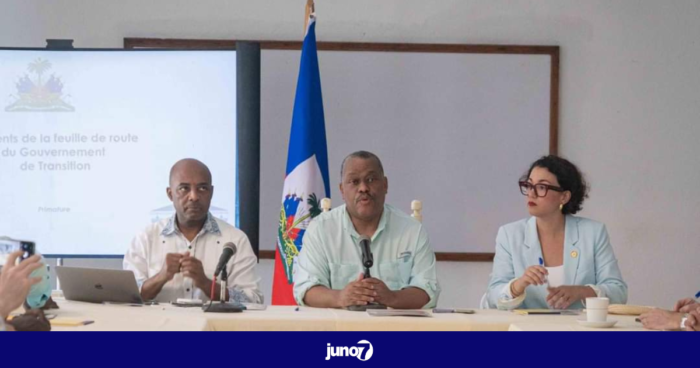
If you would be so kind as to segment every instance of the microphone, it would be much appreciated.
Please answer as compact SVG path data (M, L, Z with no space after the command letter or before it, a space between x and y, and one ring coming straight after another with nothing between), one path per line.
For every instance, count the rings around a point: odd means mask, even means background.
M370 269L373 265L373 256L370 248L371 240L368 236L361 236L359 243L362 254L362 264L364 268L364 279L371 278ZM345 308L352 311L365 311L369 309L387 309L387 306L376 302L372 302L365 305L351 305Z
M218 276L226 266L231 257L235 254L237 250L236 246L233 242L229 242L224 245L224 247L218 263L215 270L214 277Z
M227 285L227 279L228 277L226 267L227 263L236 252L237 248L233 242L229 242L225 244L214 274L215 279L221 273L220 286L220 292L219 303L213 304L215 286L212 282L212 290L211 301L207 304L202 306L203 312L220 313L239 313L243 311L244 307L238 303L238 305L229 303L226 299Z
M359 243L362 253L362 263L364 267L365 271L364 277L367 278L371 277L369 269L373 266L373 256L370 249L371 239L366 236L362 236Z

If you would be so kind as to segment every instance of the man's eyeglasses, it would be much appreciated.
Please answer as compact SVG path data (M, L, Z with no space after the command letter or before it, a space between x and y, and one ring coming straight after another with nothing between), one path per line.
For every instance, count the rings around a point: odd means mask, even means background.
M523 195L527 196L530 190L534 190L536 197L544 197L548 194L548 190L552 190L558 192L563 192L564 190L563 188L546 184L533 184L529 182L525 181L519 181L520 190Z

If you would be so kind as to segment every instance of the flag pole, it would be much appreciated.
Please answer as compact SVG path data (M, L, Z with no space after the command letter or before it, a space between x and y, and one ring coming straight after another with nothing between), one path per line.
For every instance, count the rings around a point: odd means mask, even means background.
M308 22L311 14L315 12L315 7L314 0L307 0L305 8L304 32L305 35L308 27Z

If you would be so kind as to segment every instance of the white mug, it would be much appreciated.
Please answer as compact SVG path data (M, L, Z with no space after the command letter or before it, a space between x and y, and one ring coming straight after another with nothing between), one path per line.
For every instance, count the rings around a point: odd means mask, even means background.
M604 322L607 320L608 310L606 309L593 309L587 308L586 311L587 317L587 321L590 322Z
M587 322L605 322L607 319L609 302L609 298L586 298L586 306Z
M609 300L608 298L588 297L590 298L586 298L586 309L607 309L609 305Z

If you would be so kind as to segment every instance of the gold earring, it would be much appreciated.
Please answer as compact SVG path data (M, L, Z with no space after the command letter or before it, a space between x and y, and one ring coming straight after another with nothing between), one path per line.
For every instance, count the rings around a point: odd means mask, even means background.
M560 203L559 209L560 211L563 210L563 206L565 205L561 204Z

